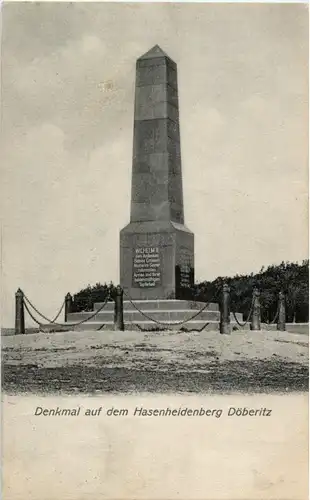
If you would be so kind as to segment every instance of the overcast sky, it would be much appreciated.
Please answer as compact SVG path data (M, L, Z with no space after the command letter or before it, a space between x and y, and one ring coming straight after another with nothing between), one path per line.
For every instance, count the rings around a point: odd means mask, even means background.
M53 315L67 291L76 292L89 283L119 280L119 231L129 221L135 73L135 60L157 43L178 65L185 222L195 235L196 280L212 279L217 276L259 271L261 266L288 260L299 261L308 256L307 189L307 131L308 19L307 6L300 4L205 4L10 3L2 7L2 78L4 159L1 163L1 193L3 236L3 326L12 326L14 317L14 294L19 285L45 314Z

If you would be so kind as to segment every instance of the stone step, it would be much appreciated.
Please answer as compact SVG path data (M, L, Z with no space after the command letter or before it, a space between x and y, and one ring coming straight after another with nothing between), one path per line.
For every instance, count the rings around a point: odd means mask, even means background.
M193 310L143 310L143 314L136 310L124 310L124 321L129 321L127 322L142 320L149 320L153 319L159 321L181 321L193 318L207 321L210 320L219 321L220 317L220 313L216 311L205 310L201 312ZM114 317L114 311L105 311L104 309L94 316L93 321L113 321ZM94 313L84 312L79 313L70 313L68 316L68 321L77 322L85 319L91 316ZM238 320L242 321L241 315L239 314ZM233 317L231 317L232 321Z
M157 325L152 322L148 321L138 321L134 323L130 322L124 325L126 331L179 331L183 330L190 331L194 330L213 331L219 331L219 321L212 321L212 320L208 322L200 320L194 320L182 325L175 322L175 324ZM75 328L76 331L80 331L87 330L91 331L98 330L102 331L107 330L113 330L114 326L113 322L107 322L103 324L99 322L90 322ZM236 327L240 328L235 322L231 322L231 328ZM244 328L249 330L249 324Z
M217 311L210 311L206 310L201 312L192 310L167 311L155 310L147 310L143 311L144 315L138 311L134 310L132 311L124 311L124 321L127 322L148 321L152 322L152 319L159 322L178 322L187 320L192 321L196 320L207 321L215 321L219 322L220 318L220 313ZM114 312L102 310L94 316L92 317L93 312L88 312L72 313L68 314L68 322L76 323L91 317L89 321L94 322L109 323L114 321ZM242 314L237 312L236 316L239 322L242 322ZM231 321L235 322L234 314L231 314ZM82 323L86 326L90 322ZM196 313L198 316L193 317Z
M162 300L136 300L132 301L139 309L144 310L198 310L203 308L207 303L203 302L190 301L173 299L170 300L164 299ZM134 305L128 300L124 300L124 310L135 310ZM220 306L216 303L209 303L206 309L212 311L218 311ZM106 305L104 309L107 310L114 310L114 301L109 301ZM100 309L104 302L99 302L94 304L94 311Z

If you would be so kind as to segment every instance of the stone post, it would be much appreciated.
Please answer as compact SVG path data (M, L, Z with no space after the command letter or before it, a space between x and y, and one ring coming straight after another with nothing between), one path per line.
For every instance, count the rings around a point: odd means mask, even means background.
M286 329L286 316L285 299L285 295L282 290L279 292L278 303L278 313L277 330L281 331L285 331Z
M251 325L251 330L257 331L261 330L261 320L260 299L260 291L256 288L254 288L253 293L253 307Z
M116 288L114 300L115 300L114 315L114 330L119 331L123 331L124 329L123 308L123 290L119 284Z
M24 295L21 289L19 288L16 293L15 296L15 334L17 335L21 334L25 334L25 329L24 308Z
M230 321L230 289L228 285L224 283L222 290L221 310L220 311L220 333L223 334L230 334L231 332Z
M68 320L68 313L69 315L72 311L73 313L73 302L72 295L68 292L65 297L65 304L64 321L67 322Z

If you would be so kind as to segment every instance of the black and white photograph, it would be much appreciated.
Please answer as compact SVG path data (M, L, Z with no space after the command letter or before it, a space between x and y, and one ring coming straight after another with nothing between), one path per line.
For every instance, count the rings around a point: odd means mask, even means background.
M230 402L226 407L185 404L187 398L260 398L301 398L305 423L309 375L308 140L308 6L304 3L241 3L3 2L1 55L2 129L1 195L1 338L3 413L9 436L14 425L23 436L10 412L17 411L18 402L33 401L31 422L48 422L59 417L76 422L81 411L98 421L107 409L103 399L96 406L87 405L88 398L139 398L132 415L139 417L192 419L251 416L267 423L272 407ZM31 499L114 500L175 498L221 500L259 499L304 500L306 473L292 469L284 479L253 479L253 489L244 490L238 474L231 481L231 495L212 487L196 491L186 482L184 496L177 488L161 494L156 490L140 490L94 489L68 494L60 483L45 491L31 473L27 481L8 480L5 500ZM143 407L143 397L183 397L181 405ZM111 417L127 417L126 405L109 408ZM10 467L17 475L19 455ZM279 428L285 434L287 413ZM82 398L83 404L76 405L73 398Z

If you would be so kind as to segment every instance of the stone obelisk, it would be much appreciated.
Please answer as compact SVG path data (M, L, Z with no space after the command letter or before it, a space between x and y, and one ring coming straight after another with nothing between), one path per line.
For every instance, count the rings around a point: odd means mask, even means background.
M180 299L187 298L189 289L194 282L194 235L184 224L179 115L177 72L176 63L157 45L138 59L136 65L136 75L132 179L130 223L120 231L120 284L132 299Z

